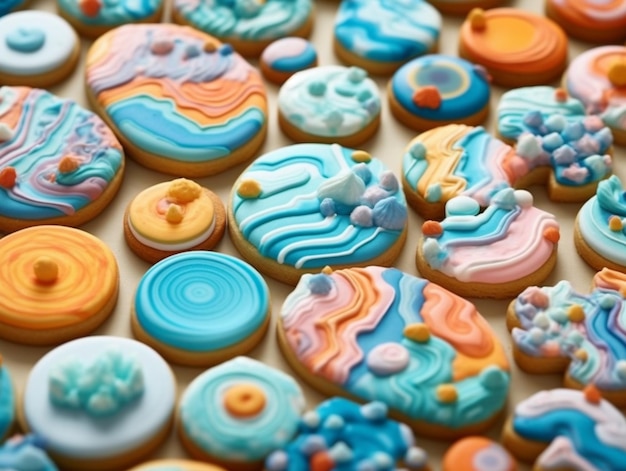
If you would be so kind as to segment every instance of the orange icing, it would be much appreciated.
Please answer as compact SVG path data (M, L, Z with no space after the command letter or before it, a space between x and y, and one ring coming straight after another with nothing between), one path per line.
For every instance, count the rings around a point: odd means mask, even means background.
M438 109L441 105L441 95L437 87L433 86L423 86L415 90L413 97L413 101L416 106L424 108L433 109Z
M52 283L56 281L58 277L58 264L52 259L46 256L43 256L36 260L34 264L33 269L35 276L37 282L45 284Z
M404 336L416 342L420 343L424 343L430 341L430 330L426 324L420 323L414 323L416 324L411 324L405 327L404 332L403 331Z
M258 197L261 193L262 189L260 183L255 180L247 179L242 181L239 185L237 189L237 193L240 197L245 198L254 198Z
M240 384L229 387L224 394L224 406L228 413L237 417L244 418L244 417L251 418L257 415L265 408L266 402L266 397L264 391L252 384Z
M592 384L587 385L583 390L585 397L585 399L589 402L593 404L600 404L601 400L602 400L602 396L600 392L596 386Z
M558 11L559 15L563 17L570 23L582 28L605 28L610 29L622 27L626 28L626 19L623 14L621 16L615 13L619 9L626 3L626 0L605 0L601 3L596 0L569 0L566 2L556 2L553 0L549 0L551 7Z
M0 186L8 189L13 188L16 182L17 174L15 168L11 167L4 167L0 172Z
M475 457L482 451L490 447L497 446L504 455L509 457L510 465L505 469L508 471L513 471L517 469L516 463L510 455L500 445L485 437L473 436L462 439L456 442L453 446L449 448L444 457L442 465L444 471L472 471L479 468L475 468L473 464ZM503 464L498 460L498 471L506 471L499 466ZM484 470L488 468L480 468Z
M443 229L440 223L437 221L428 220L430 221L425 221L422 227L422 234L427 237L434 237L443 234Z
M594 276L593 282L593 286L596 287L611 289L618 291L623 295L626 296L626 274L618 271L607 268L604 268Z

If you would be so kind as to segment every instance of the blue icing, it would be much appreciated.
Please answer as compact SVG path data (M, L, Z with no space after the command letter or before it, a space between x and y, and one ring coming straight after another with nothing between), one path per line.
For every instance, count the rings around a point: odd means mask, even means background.
M460 147L463 148L463 152L455 169L454 174L459 176L466 180L467 184L467 188L479 188L488 185L493 179L492 173L485 160L489 158L492 152L490 148L493 144L494 138L490 135L481 126L473 129L462 137L455 143L454 148Z
M45 445L41 439L34 435L28 435L26 436L13 438L4 443L0 449L0 469L11 471L57 471L58 469L52 460L46 454L44 450Z
M2 16L12 11L17 8L18 8L25 3L25 0L0 0L0 16Z
M6 435L14 421L15 415L15 401L11 377L6 367L0 365L0 439Z
M34 52L40 49L44 44L46 39L44 31L41 30L35 27L19 27L6 36L6 44L12 49L20 52L27 53Z
M454 246L457 240L459 244L466 245L475 245L488 244L494 240L501 238L501 233L507 233L509 225L515 220L521 211L519 208L512 210L503 209L491 204L486 210L478 215L468 218L467 216L447 217L442 223L444 231L436 240L442 246Z
M101 0L99 12L94 16L85 14L81 8L81 2L74 0L58 0L58 5L61 10L68 15L87 25L110 26L128 23L132 23L146 19L155 15L162 6L162 0Z
M271 66L274 70L281 72L289 72L302 70L314 64L317 59L317 53L311 44L307 44L307 48L298 55L289 57L283 57L279 58L272 63Z

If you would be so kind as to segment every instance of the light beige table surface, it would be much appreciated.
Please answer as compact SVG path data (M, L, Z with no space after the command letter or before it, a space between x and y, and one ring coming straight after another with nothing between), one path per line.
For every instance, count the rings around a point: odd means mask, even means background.
M93 221L81 227L101 239L112 248L120 265L121 291L117 307L109 320L97 330L96 334L131 337L129 315L135 289L149 265L135 256L125 245L122 229L122 220L125 207L135 194L148 186L173 178L144 168L127 159L125 180L119 193L106 210ZM548 200L544 188L535 186L532 190L537 206L556 215L562 227L557 267L545 283L550 286L562 279L570 280L575 288L584 292L589 289L594 271L581 260L574 249L572 228L580 204L554 204ZM382 160L399 175L404 148L417 133L400 125L390 114L386 96L387 78L377 78L383 99L382 122L379 132L361 147ZM339 63L332 51L333 24L338 1L330 0L317 0L316 5L316 19L312 38L322 65ZM275 319L286 296L292 289L288 286L267 278L271 293L274 317L269 334L249 355L292 374L279 352L274 335ZM20 346L0 340L0 351L13 376L19 394L22 392L29 370L49 349ZM509 410L518 402L538 390L561 386L561 377L557 375L535 376L522 373L513 363ZM504 321L504 314L509 301L475 300L480 312L487 318L505 345L510 359L511 345ZM417 276L414 255L422 221L414 212L409 211L409 238L395 267ZM79 66L71 78L50 90L61 96L74 99L86 107L83 79L83 63L90 41L83 41L83 49ZM276 98L278 87L268 84L270 114L268 136L261 152L266 152L292 143L279 130L277 122ZM247 165L241 165L219 175L197 181L214 191L227 203L231 185ZM440 52L456 55L459 28L463 19L444 15L444 26L440 41ZM417 443L429 452L435 469L439 469L439 462L449 443L420 438ZM191 380L201 373L203 369L172 366L178 382L179 395ZM185 457L184 453L173 432L155 458ZM614 154L614 172L626 180L626 148L617 147ZM542 12L543 0L514 0L511 5L538 13ZM324 397L301 382L309 407L313 407ZM227 234L215 250L229 254L238 255ZM30 8L54 11L55 0L34 0ZM585 42L570 41L570 59L591 46ZM503 89L493 86L491 102L492 118ZM501 423L488 434L495 439L499 436ZM492 119L484 125L488 130L495 131L495 123Z

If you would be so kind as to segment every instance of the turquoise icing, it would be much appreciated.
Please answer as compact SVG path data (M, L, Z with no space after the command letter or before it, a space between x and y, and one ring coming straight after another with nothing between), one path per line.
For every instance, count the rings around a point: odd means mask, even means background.
M304 50L295 56L287 56L281 57L272 62L271 66L274 70L282 72L289 72L302 70L312 66L317 59L317 53L311 44L308 43Z
M366 164L358 164L351 158L353 150L336 145L314 144L300 144L277 149L260 157L241 175L232 194L231 205L235 223L243 236L263 255L284 264L301 268L322 268L327 265L348 265L367 262L383 253L397 242L406 223L406 205L403 193L396 188L386 189L381 186L381 176L385 175L386 169L380 160L374 158ZM322 185L330 183L350 172L362 172L364 169L369 177L367 185L358 177L366 191L357 195L360 205L345 205L331 198L321 200L317 193ZM367 227L352 223L350 214L354 209L362 207L373 208L388 196L395 200L394 210L399 216L390 229L373 224ZM243 198L237 194L237 186L244 180L254 180L260 184L262 191L257 198ZM340 184L335 186L340 192L344 189Z
M8 471L59 471L54 463L46 454L44 441L36 435L28 435L26 436L18 436L8 440L0 448L0 469Z
M6 42L9 47L17 51L27 53L39 50L43 45L46 39L45 34L42 30L32 27L27 28L23 27L20 27L6 36Z
M86 25L103 26L114 26L128 23L132 23L144 20L155 15L162 5L162 0L99 0L100 7L97 14L93 16L86 15L80 7L81 2L78 0L57 0L57 4L61 11L70 17Z
M304 398L300 387L290 376L265 364L246 357L238 357L206 371L193 380L184 393L179 403L179 416L185 435L206 453L225 461L250 462L263 460L269 453L285 445L297 431L299 420L304 408ZM266 400L263 409L254 416L238 417L229 413L223 404L225 393L231 386L250 385L262 390Z
M14 421L15 415L15 401L11 377L6 367L0 364L0 439L6 435Z
M0 16L2 16L12 11L17 8L18 8L25 3L25 0L0 0Z
M232 346L256 332L266 320L269 308L269 291L265 282L255 269L243 261L228 255L212 252L197 251L174 255L161 261L149 269L142 278L136 292L134 308L139 324L153 338L168 345L190 351L201 352L213 351Z
M393 76L391 80L391 87L394 97L405 110L418 117L430 120L448 121L465 118L477 113L489 105L490 95L490 86L485 73L478 67L463 59L445 55L433 54L412 60L401 67ZM434 85L439 91L442 98L440 106L436 109L417 106L412 99L417 88Z
M323 402L313 411L308 412L301 420L297 435L286 447L271 454L265 461L265 468L269 471L300 471L314 468L311 462L316 453L323 453L329 455L335 471L347 471L372 470L388 471L395 470L398 461L402 461L406 469L417 470L425 469L427 458L426 452L415 446L413 434L407 426L387 418L387 408L383 403L377 402L361 405L342 398L333 398Z
M393 62L402 62L435 49L438 41L442 20L440 15L436 9L423 0L343 0L340 5L335 22L335 38L344 48L366 59L384 63Z
M94 417L108 417L116 414L122 410L126 404L138 399L144 392L143 372L140 365L134 357L125 354L117 350L107 350L102 353L90 363L86 364L78 358L70 358L57 364L49 375L49 397L51 402L57 406L69 409L76 409L81 410Z

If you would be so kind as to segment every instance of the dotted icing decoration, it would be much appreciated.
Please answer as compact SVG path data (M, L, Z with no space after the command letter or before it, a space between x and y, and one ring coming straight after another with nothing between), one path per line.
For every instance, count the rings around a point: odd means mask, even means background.
M64 15L74 19L82 24L96 26L115 26L127 23L134 23L144 21L155 16L162 7L162 0L142 0L138 1L130 0L119 0L115 1L107 0L57 0L57 5Z

